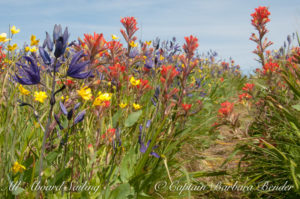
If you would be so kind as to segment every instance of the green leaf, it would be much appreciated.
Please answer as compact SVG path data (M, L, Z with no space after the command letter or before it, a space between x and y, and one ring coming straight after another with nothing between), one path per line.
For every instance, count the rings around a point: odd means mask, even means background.
M141 114L142 114L142 110L139 111L131 113L125 121L125 127L130 127L134 125L138 120Z
M122 111L120 110L118 111L113 115L112 119L112 123L113 127L116 127L117 122L118 122L121 115L122 115Z
M296 105L291 106L298 111L300 111L300 104L298 104Z
M13 195L17 195L21 194L24 190L23 188L19 187L15 190L13 191L12 192Z
M116 189L112 191L109 198L116 199L122 199L127 198L127 195L128 197L131 193L132 192L131 189L130 185L127 183L123 184L122 184L116 188Z

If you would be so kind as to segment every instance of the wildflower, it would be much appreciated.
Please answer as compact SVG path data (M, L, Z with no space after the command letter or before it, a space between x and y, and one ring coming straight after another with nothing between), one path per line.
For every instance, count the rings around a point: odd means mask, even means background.
M185 37L186 42L183 46L183 48L188 58L191 59L194 55L194 51L198 48L199 44L198 45L198 40L195 36L194 38L192 35L189 37Z
M21 85L19 85L19 90L21 94L25 95L29 95L30 93L30 91L26 89Z
M221 102L221 107L218 112L219 112L219 113L223 118L223 116L227 116L231 114L233 110L234 104L235 103L231 103L227 101L226 101L222 103Z
M121 22L124 27L125 27L126 31L126 33L122 28L120 31L124 38L125 38L126 42L129 42L132 38L134 34L138 29L136 26L137 24L136 19L133 17L125 17L121 19Z
M138 48L133 48L130 50L129 57L131 58L135 58L138 54L139 53L137 49Z
M249 94L247 93L243 93L239 95L239 101L242 101L244 99L248 100L252 98L253 97Z
M223 76L222 78L221 76L220 81L223 82L224 80Z
M12 26L11 31L11 32L13 35L19 33L20 31L20 29L17 29L16 26Z
M183 104L181 105L182 107L186 112L190 110L188 109L190 109L192 105L190 104Z
M36 91L34 94L35 101L39 101L40 103L44 103L44 101L47 97L47 96L46 92L42 91L38 92Z
M103 106L108 107L110 105L109 102L111 99L111 94L109 93L103 93L99 92L98 96L94 101L93 105L96 106Z
M160 61L164 60L164 58L161 54L159 60L160 58Z
M264 69L263 72L265 74L269 72L274 72L278 70L279 66L277 63L274 63L270 61L264 65L263 68Z
M132 40L129 44L132 48L133 46L133 48L138 46L138 44L133 41Z
M19 66L18 73L19 74L15 74L14 79L14 80L23 85L32 85L40 83L40 69L31 57L25 56L24 58L29 64L29 66L25 64L19 63L17 63L18 68Z
M84 110L80 112L79 112L77 116L75 117L74 121L74 125L82 121L83 121L84 117L86 113L86 111Z
M12 51L16 50L18 46L16 45L18 44L14 44L12 45L8 45L7 47L8 51Z
M38 49L34 46L35 47L30 48L30 52L36 52L37 50Z
M21 164L16 161L13 166L12 169L13 173L15 174L19 172L21 173L27 168L25 166Z
M125 70L125 66L122 66L118 63L113 66L110 66L108 67L110 70L111 71L110 74L112 77L118 77L118 76L120 72L124 72Z
M25 52L29 52L30 51L30 47L28 46L25 47Z
M140 80L136 80L133 76L130 78L130 83L134 86L136 86L140 84Z
M153 68L154 64L152 58L147 58L149 59L146 59L144 67L147 69L149 69Z
M153 41L146 41L146 43L145 41L146 45L150 46L152 42Z
M138 88L142 90L145 90L151 88L151 87L148 83L150 82L147 80L140 79L140 81L139 79L140 83L141 84L137 85L137 89Z
M47 31L46 34L46 38L43 43L43 46L41 47L45 48L47 45L47 49L52 52L54 44L51 39Z
M249 92L253 90L254 84L246 83L242 89L242 90L247 91Z
M113 40L118 40L120 38L116 36L117 35L112 34L111 36Z
M142 128L143 128L141 124L140 127L140 132L139 136L138 141L140 145L140 151L141 153L145 153L149 147L149 146L151 142L151 141L150 139L147 143L147 146L145 146L144 142L142 140ZM151 155L157 158L161 158L160 157L156 152L152 151L151 150L150 155ZM157 148L159 146L155 146L152 148L153 150Z
M176 68L170 65L168 66L162 66L161 75L162 75L161 80L163 82L165 82L166 79L168 79L168 83L172 83L173 80L175 76L176 76L180 73L176 70Z
M121 103L119 104L120 108L125 108L127 105L127 103Z
M68 76L79 79L84 79L91 76L92 74L92 72L91 71L83 72L90 62L89 61L85 61L79 62L80 59L84 56L83 51L80 51L75 54L72 59L68 69L67 72L67 76Z
M30 41L31 40L30 46L37 46L38 45L40 40L39 39L37 40L35 35L31 35Z
M90 100L92 97L91 89L86 86L84 87L83 87L79 90L77 90L78 95L79 95L85 100Z
M64 33L62 35L62 30L61 25L56 25L56 23L54 27L53 36L54 40L55 48L54 54L56 58L57 58L61 57L64 53L66 49L69 36L68 29L66 26Z
M142 108L142 106L138 104L133 103L133 108L136 110L138 110Z
M105 132L102 136L102 139L105 139L106 137L110 137L108 138L110 142L112 142L115 136L116 130L115 128L111 128L107 130L106 133Z
M268 8L263 6L264 7L260 6L257 8L255 8L255 12L251 14L252 18L252 20L251 21L253 26L263 26L268 22L270 21L269 17L270 13L268 10Z
M7 34L5 33L1 33L0 36L0 42L6 42L10 40L11 39L7 39Z
M102 53L106 51L106 45L105 47L106 42L103 36L103 34L98 34L94 32L94 35L88 34L84 34L84 40L83 42L80 38L79 40L81 44L82 45L78 47L78 50L80 50L83 48L88 56L87 58L93 63L95 59L96 59L102 55Z

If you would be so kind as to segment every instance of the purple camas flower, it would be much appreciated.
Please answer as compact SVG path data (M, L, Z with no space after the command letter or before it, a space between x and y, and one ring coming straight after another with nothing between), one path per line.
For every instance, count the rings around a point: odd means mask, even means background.
M133 48L130 50L129 57L131 58L135 58L138 54L139 53L137 48Z
M54 39L55 49L54 54L56 58L57 58L61 57L64 53L66 49L68 41L69 35L67 26L65 29L64 33L62 35L62 30L61 25L55 25L53 33L53 41Z
M23 85L32 85L40 83L40 70L36 63L31 57L26 56L23 58L27 61L29 65L21 63L16 63L18 67L18 71L13 78L14 80Z
M140 125L139 130L140 130L139 139L139 144L141 145L140 147L140 151L141 153L145 153L149 146L151 142L151 141L150 139L147 143L147 146L145 146L144 142L142 140L142 129L143 129L142 125ZM152 151L151 153L150 151L150 155L152 155L157 158L161 158L160 157L156 152ZM153 150L157 148L159 146L155 146L152 148Z
M83 72L86 68L89 63L89 61L85 61L79 62L80 59L84 56L83 51L78 51L73 57L70 64L68 69L67 72L67 76L69 76L78 79L84 79L89 77L93 74L92 73L91 71L85 72Z
M86 111L84 110L80 112L79 112L77 116L75 117L74 121L74 125L75 125L83 120L86 113Z
M46 39L45 39L42 47L44 48L48 47L46 48L51 52L52 52L54 44L51 39L47 31L46 34Z

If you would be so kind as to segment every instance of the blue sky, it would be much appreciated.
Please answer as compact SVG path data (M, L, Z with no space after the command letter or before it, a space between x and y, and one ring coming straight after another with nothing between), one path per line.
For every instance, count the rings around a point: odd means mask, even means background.
M181 44L185 36L194 35L200 40L199 52L205 52L211 49L216 50L221 58L228 60L230 56L241 66L242 70L246 73L255 69L258 65L254 59L256 58L252 51L256 46L249 38L254 29L251 25L251 19L250 15L257 6L269 6L271 14L271 21L267 26L270 31L267 36L275 44L269 48L274 49L281 47L286 39L287 35L300 30L300 3L296 0L288 0L284 1L278 0L204 0L112 0L23 0L0 0L0 32L8 32L8 24L15 25L22 30L14 39L15 43L22 44L30 39L31 34L34 34L43 41L45 37L45 30L51 33L55 23L70 27L69 28L72 40L82 37L84 33L103 33L106 39L110 39L111 34L121 35L119 31L121 27L120 21L121 17L128 16L134 16L137 18L139 30L136 35L143 40L151 40L158 36L163 39L171 39L174 35Z

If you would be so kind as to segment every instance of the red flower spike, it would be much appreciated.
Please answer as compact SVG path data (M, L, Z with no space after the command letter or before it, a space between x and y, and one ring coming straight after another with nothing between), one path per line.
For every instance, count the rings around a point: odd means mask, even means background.
M247 93L241 93L243 94L239 95L239 100L242 101L244 99L248 100L252 98L252 96Z
M167 80L169 84L172 83L173 79L180 73L176 70L176 68L171 65L167 66L164 66L163 64L161 72L162 78L161 76L161 81L164 83L166 79L167 79Z
M242 89L242 90L247 91L249 92L253 90L254 84L246 83Z
M221 107L218 112L219 112L220 116L223 117L229 116L233 111L234 103L231 103L227 101L226 101L222 103L221 102Z
M263 6L264 7L260 6L257 8L255 8L255 12L251 14L252 18L252 20L251 21L253 26L263 26L268 22L270 21L269 17L270 13L268 10L268 8Z
M191 37L185 37L185 41L187 42L183 45L183 48L187 56L187 58L191 59L194 55L195 51L198 47L199 46L198 41L199 40L195 37L191 35L189 36Z
M125 17L121 19L121 22L124 27L126 31L126 34L125 31L122 29L120 30L122 35L123 35L124 39L128 42L131 40L136 40L136 38L132 38L132 37L137 30L138 30L137 25L136 19L133 17Z
M279 65L276 63L274 63L270 61L264 65L263 68L264 69L263 72L265 74L269 72L275 72L279 69Z
M108 68L110 69L110 76L113 77L117 78L119 75L119 74L124 72L125 70L125 66L122 66L118 63L113 66L109 66Z
M88 56L86 59L88 58L91 62L92 63L105 52L106 48L105 46L106 42L104 38L102 33L100 34L94 33L94 35L88 34L84 34L84 38L83 42L80 38L78 39L81 43L81 46L75 46L74 48L78 51L84 49L85 54L89 55Z
M182 107L186 112L189 111L192 105L190 104L183 104L181 105Z

